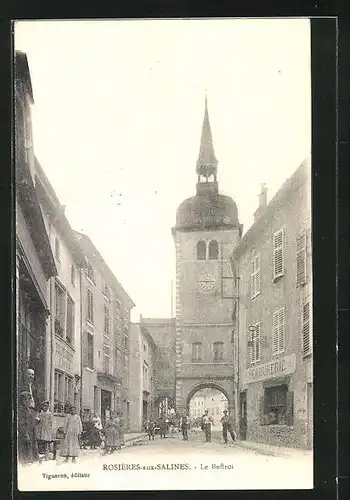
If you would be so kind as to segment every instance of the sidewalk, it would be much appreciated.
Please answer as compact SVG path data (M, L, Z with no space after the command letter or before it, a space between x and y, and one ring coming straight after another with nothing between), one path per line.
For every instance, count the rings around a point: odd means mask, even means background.
M313 452L310 450L295 448L284 447L265 443L260 443L248 441L238 440L233 444L239 447L243 448L263 454L272 456L276 456L281 457L281 456L293 458L308 458L312 459Z
M138 441L142 439L148 435L145 433L124 433L124 441L126 446Z

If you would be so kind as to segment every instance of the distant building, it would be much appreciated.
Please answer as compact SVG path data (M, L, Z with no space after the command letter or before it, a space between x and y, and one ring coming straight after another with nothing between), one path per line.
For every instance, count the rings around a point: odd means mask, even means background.
M58 272L56 277L50 280L49 293L51 314L47 326L47 343L48 359L46 376L50 378L50 390L48 394L52 409L56 417L55 421L57 426L62 425L62 420L72 404L76 405L77 412L80 412L81 392L81 294L80 283L80 270L84 264L84 257L78 245L72 229L64 213L64 209L61 205L47 177L38 161L36 159L36 187L41 208Z
M148 419L157 417L157 412L154 405L155 383L156 359L156 345L148 329L140 324L135 323L131 323L130 328L130 388L129 392L130 404L130 430L133 432L139 432L145 430L145 424Z
M264 186L260 198L259 208L255 215L255 222L232 252L233 273L239 278L237 292L239 306L234 312L235 379L239 410L237 415L241 438L250 440L295 447L312 447L313 423L312 325L311 189L311 167L309 161L305 161L285 183L268 204Z
M27 58L26 54L16 51L14 64L15 74L15 100L14 104L15 118L15 166L16 188L16 315L18 390L22 391L26 370L31 367L35 372L35 384L37 391L37 397L41 400L48 397L50 393L50 384L49 359L50 354L49 339L46 330L46 322L50 321L50 300L48 290L48 280L57 274L57 270L50 244L48 232L41 211L36 188L36 168L32 140L31 107L34 101Z
M189 408L191 420L197 421L201 418L207 409L209 415L212 419L214 426L220 425L220 419L222 418L224 410L228 410L228 400L223 394L216 390L213 390L209 388L197 392L191 399Z
M82 407L85 419L88 415L99 414L103 423L111 411L118 411L122 413L125 431L129 426L129 335L130 311L134 304L112 272L88 236L75 232L78 241L85 260L84 270L81 275L82 313Z
M175 410L175 318L145 318L141 315L140 320L140 326L148 329L156 345L155 371L154 390L154 405L158 412L165 411Z

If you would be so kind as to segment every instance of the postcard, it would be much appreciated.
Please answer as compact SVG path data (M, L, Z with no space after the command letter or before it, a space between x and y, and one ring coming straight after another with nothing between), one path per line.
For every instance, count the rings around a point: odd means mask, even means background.
M311 82L310 19L249 19L52 20L14 22L14 145L16 188L16 248L17 430L18 489L22 491L53 491L313 489L313 362L311 190Z

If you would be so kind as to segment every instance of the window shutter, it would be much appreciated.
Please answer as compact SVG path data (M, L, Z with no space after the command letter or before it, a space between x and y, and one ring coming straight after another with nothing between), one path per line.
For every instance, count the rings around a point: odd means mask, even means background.
M279 311L279 331L278 338L279 336L278 343L278 350L279 352L283 352L284 350L285 336L284 327L284 308L281 308Z
M285 231L281 230L274 233L273 238L273 261L274 279L278 278L284 274L284 232Z
M84 366L88 366L88 333L85 333L84 337L83 354L83 360Z
M306 232L304 232L301 236L297 238L297 286L299 286L306 283Z
M256 290L256 294L260 292L260 255L257 255L256 260L256 284L255 282Z
M252 267L251 284L251 296L252 298L255 297L256 292L255 279L255 259L253 259L252 262Z
M273 314L273 354L274 354L278 353L279 343L279 323L278 325L279 312L277 311L276 310Z
M255 325L255 361L258 361L260 358L260 323L259 323Z
M302 350L304 355L308 355L311 351L311 347L310 324L310 302L308 302L303 305L302 320Z
M294 415L294 399L293 395L294 395L293 391L288 391L286 397L286 407L287 425L291 426L293 425Z
M259 402L259 417L260 425L265 425L266 421L265 416L265 400L264 396L261 396Z

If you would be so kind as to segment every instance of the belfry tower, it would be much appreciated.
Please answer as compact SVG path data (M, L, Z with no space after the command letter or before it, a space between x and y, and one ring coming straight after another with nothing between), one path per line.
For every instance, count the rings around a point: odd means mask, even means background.
M172 230L176 249L176 349L175 370L176 410L180 412L187 408L191 398L198 390L209 387L220 390L228 399L229 407L233 407L233 356L231 340L231 324L232 301L223 298L222 283L223 272L227 275L230 269L229 252L241 237L242 227L238 219L237 207L232 198L219 193L217 174L218 161L215 155L208 111L207 98L205 98L205 107L199 153L196 165L197 182L196 187L196 195L182 202L177 210L176 225Z

